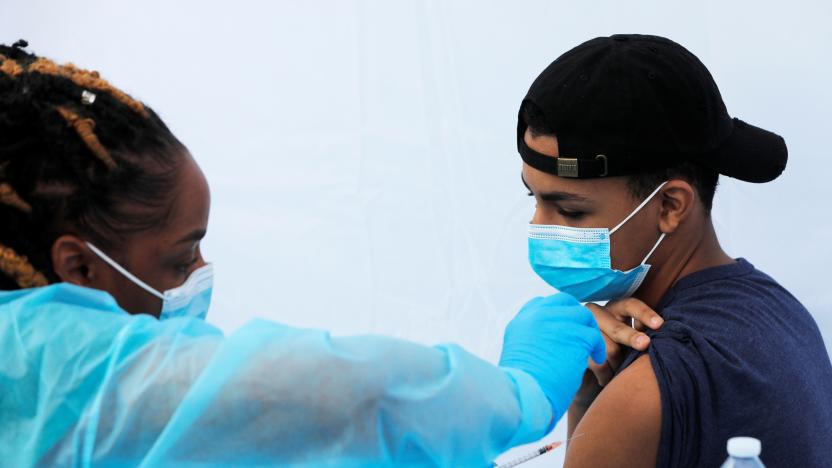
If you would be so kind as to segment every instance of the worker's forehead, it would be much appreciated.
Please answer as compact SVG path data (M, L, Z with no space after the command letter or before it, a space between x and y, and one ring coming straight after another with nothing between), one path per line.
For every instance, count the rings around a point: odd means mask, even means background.
M200 168L189 154L185 154L182 163L178 168L176 184L170 196L169 214L163 230L156 235L164 245L178 243L181 237L194 231L207 229L211 202L209 186L205 177Z
M186 221L193 222L205 221L210 211L210 188L206 178L200 167L189 153L185 152L182 156L182 162L178 171L178 182L173 194L173 216L177 218L185 218Z

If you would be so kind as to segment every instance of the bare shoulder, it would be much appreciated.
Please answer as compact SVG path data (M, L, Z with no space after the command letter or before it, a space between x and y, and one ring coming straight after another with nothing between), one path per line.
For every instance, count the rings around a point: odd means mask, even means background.
M643 355L609 383L592 404L576 428L567 452L565 466L570 468L591 467L650 467L655 466L661 432L661 408L660 391L649 356Z

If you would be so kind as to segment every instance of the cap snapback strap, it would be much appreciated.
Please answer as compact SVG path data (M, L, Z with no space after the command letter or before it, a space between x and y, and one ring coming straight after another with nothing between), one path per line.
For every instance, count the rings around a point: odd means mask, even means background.
M560 177L571 178L595 178L609 176L608 160L606 155L600 154L596 155L593 159L575 158L563 156L557 157L548 156L531 149L525 142L521 135L518 135L518 150L524 162L537 169Z

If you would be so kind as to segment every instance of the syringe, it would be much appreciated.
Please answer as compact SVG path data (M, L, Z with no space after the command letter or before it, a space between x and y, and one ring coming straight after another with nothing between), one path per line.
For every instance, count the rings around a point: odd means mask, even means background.
M562 442L554 442L554 443L544 446L540 448L535 451L523 456L517 458L503 464L499 465L493 464L497 468L511 468L519 465L540 456L549 452L557 448L563 444Z

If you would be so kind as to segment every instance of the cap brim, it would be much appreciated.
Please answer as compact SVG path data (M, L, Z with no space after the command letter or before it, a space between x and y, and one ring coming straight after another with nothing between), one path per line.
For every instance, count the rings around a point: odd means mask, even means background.
M741 120L734 118L734 128L731 135L715 150L702 163L727 176L749 182L762 183L771 181L778 177L785 169L788 157L787 147L782 137L769 131L746 123Z

